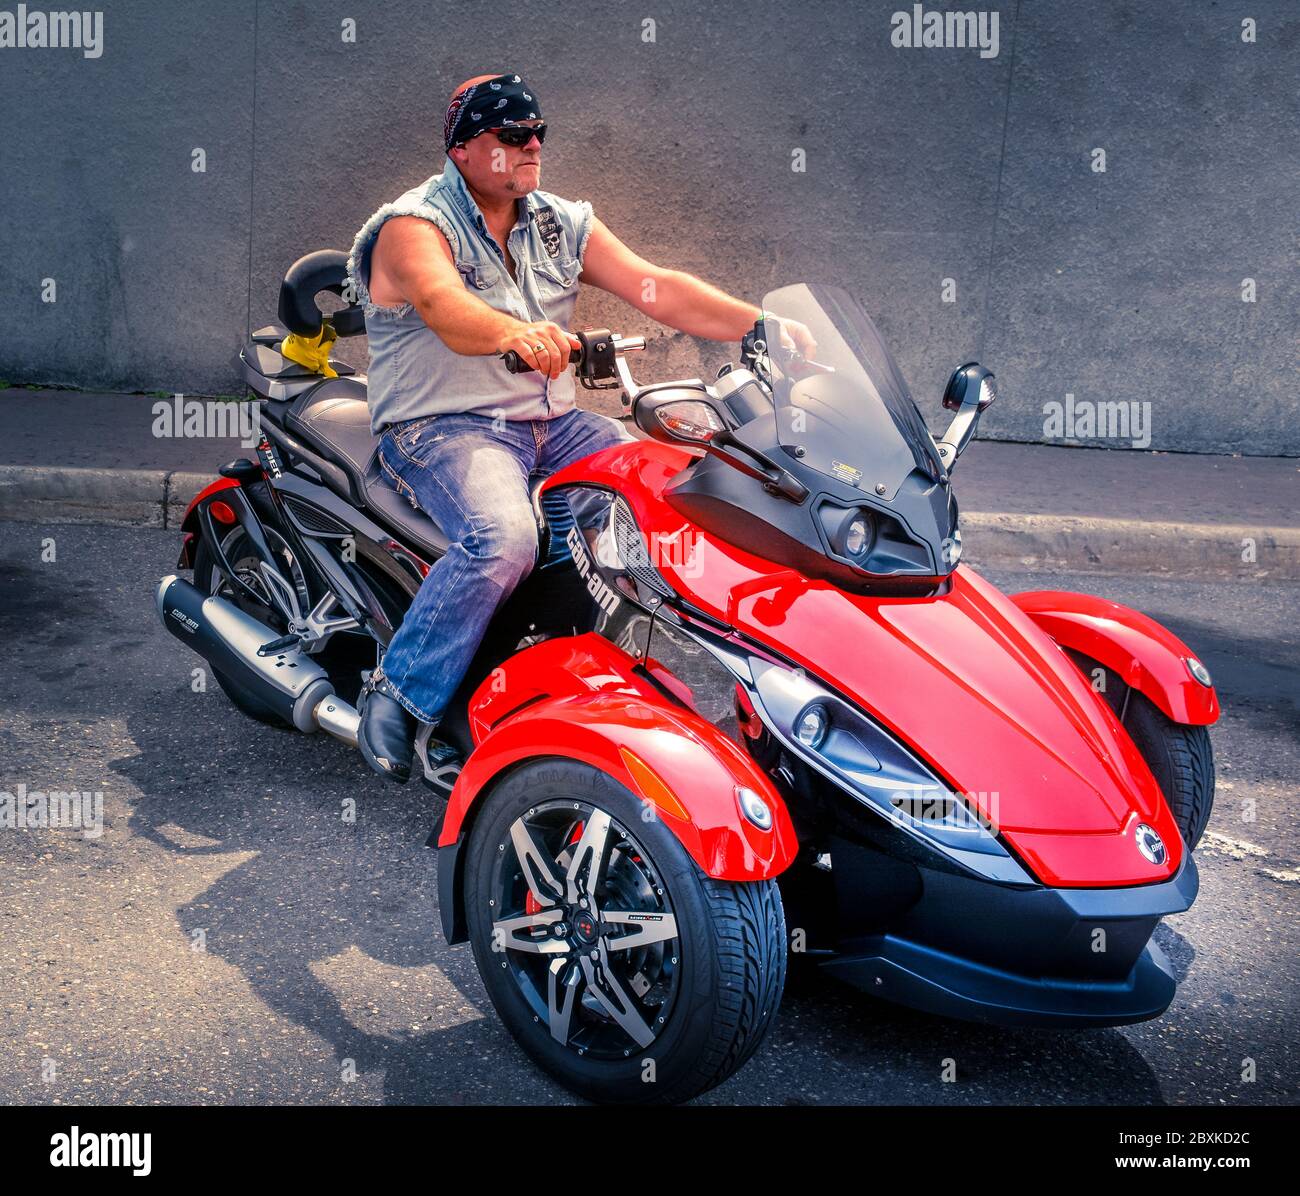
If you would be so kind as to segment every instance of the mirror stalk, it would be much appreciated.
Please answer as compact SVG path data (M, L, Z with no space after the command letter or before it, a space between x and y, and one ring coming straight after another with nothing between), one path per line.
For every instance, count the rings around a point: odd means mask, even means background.
M996 398L994 375L978 363L971 362L960 367L951 375L943 397L943 406L956 413L942 438L937 444L938 454L949 473L975 433L980 415Z

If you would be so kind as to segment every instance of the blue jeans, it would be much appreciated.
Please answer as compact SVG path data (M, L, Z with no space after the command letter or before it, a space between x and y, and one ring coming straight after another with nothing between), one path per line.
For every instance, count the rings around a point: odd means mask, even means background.
M383 657L382 670L404 708L423 722L436 723L461 683L496 609L535 565L540 533L530 500L530 479L547 476L598 450L633 439L615 419L576 408L550 420L506 421L475 413L444 413L391 426L381 437L378 461L395 487L436 522L451 543L448 551L432 566Z

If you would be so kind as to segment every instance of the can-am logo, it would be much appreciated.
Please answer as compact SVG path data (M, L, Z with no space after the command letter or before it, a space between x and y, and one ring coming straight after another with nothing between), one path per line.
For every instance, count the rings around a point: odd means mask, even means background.
M611 587L604 582L598 572L594 570L579 528L575 525L568 533L566 540L578 572L585 581L587 590L598 606L608 614L613 615L620 605L620 600Z
M999 15L998 11L958 12L926 11L922 4L913 4L911 12L897 11L891 15L891 44L897 48L979 48L981 58L996 58L999 51Z
M103 54L103 11L28 11L26 4L19 4L16 11L0 10L0 49L65 48L82 49L84 58L97 59Z

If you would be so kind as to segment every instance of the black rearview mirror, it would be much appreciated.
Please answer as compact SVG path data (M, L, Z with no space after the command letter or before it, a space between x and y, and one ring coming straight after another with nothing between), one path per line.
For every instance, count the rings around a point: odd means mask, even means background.
M941 402L946 409L958 412L968 397L975 399L980 413L997 398L994 374L974 361L960 367L951 374Z
M980 415L997 397L994 374L974 361L957 368L950 377L942 399L943 406L956 413L938 446L939 456L950 472L958 457L972 438Z

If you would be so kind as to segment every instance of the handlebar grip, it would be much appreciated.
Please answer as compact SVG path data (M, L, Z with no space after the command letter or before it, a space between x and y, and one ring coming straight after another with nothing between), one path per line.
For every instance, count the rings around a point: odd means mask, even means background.
M516 351L510 350L501 355L501 359L508 371L515 374L519 374L534 371L534 367L527 363ZM580 362L582 355L582 349L570 349L569 364L576 364Z

